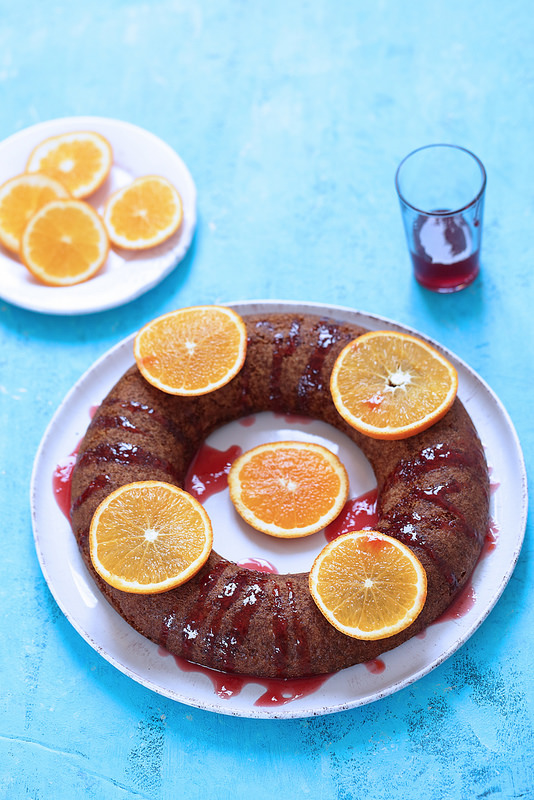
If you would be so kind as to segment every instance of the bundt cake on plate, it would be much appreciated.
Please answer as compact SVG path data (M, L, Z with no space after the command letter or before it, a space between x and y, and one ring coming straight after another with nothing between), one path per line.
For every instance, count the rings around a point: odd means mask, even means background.
M72 476L71 525L85 563L101 593L131 627L175 656L223 672L270 678L295 678L333 673L359 663L368 662L417 635L444 613L467 583L481 553L489 518L489 480L484 451L473 423L459 397L441 420L420 434L398 441L380 441L368 438L347 425L336 410L329 393L329 378L335 359L345 344L362 334L366 328L325 312L288 309L243 314L248 334L247 359L239 374L223 388L201 397L180 397L162 393L143 378L135 365L130 367L111 389L96 412L81 442ZM183 487L189 465L205 439L221 425L264 411L310 417L328 423L346 435L365 455L374 470L378 488L378 530L396 538L413 549L427 572L428 592L424 609L411 627L388 639L367 642L350 638L330 626L310 597L307 573L271 574L245 568L213 552L203 569L184 585L159 595L135 595L114 589L95 574L89 554L88 534L93 513L105 496L121 485L142 480L161 480Z

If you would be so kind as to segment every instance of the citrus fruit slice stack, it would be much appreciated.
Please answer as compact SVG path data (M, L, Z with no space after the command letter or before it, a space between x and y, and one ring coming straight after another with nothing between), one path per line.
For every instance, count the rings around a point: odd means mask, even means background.
M139 331L134 342L134 356L139 369L147 381L162 391L171 394L185 396L198 396L215 390L227 384L241 369L246 356L247 334L245 325L241 317L229 307L211 305L190 307L171 312L152 320Z
M129 249L139 250L153 247L165 241L178 230L183 218L182 202L179 194L171 183L162 177L153 175L138 178L112 195L105 206L104 219L111 241L117 246Z
M93 131L80 131L65 133L47 138L33 149L26 166L26 172L41 172L57 180L65 186L73 198L80 199L85 198L92 194L104 183L111 169L113 157L111 145L103 136Z
M336 629L351 637L366 640L375 640L389 637L407 628L418 616L424 605L427 589L426 572L417 558L408 547L387 535L373 531L353 531L336 538L321 551L315 560L309 575L310 592L317 606L326 618Z
M458 384L457 372L453 365L432 346L411 335L390 331L377 331L364 334L345 346L336 360L331 375L330 389L334 403L339 413L351 426L370 437L387 440L407 438L428 428L444 416L451 406L456 396Z
M139 594L153 594L167 591L184 583L195 575L207 561L212 547L213 537L210 519L198 501L186 492L170 484L154 481L145 481L125 485L110 494L98 507L93 516L90 528L90 555L96 571L108 583L119 590Z
M40 173L24 173L9 180L0 187L0 242L13 253L18 254L20 250L22 235L26 226L33 215L49 202L59 199L69 199L69 193L65 187L56 180Z
M20 255L23 262L33 275L42 282L54 286L67 286L82 282L94 276L103 265L106 260L109 248L109 242L103 222L97 213L85 202L72 199L54 201L46 204L31 218L22 235Z
M306 536L322 529L337 517L344 505L348 495L348 478L345 468L336 455L323 446L307 442L289 442L266 443L250 450L238 457L231 466L228 477L230 496L235 508L245 521L258 530L276 537L291 538Z

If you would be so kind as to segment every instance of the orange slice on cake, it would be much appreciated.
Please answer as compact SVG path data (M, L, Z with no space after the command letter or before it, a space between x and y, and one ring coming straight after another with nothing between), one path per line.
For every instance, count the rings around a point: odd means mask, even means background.
M332 370L330 386L333 400L338 412L352 427L373 438L389 440L406 438L425 430L444 416L451 406L456 396L458 384L457 372L453 365L436 349L422 340L407 334L390 331L367 332L350 343L341 351Z
M105 206L104 219L111 241L117 246L128 249L139 250L153 247L169 239L180 227L183 216L183 209L180 195L172 184L161 176L150 175L138 178L112 195Z
M212 549L213 537L210 519L201 504L186 492L170 484L156 481L143 481L125 485L111 493L98 507L93 516L90 528L90 555L96 571L109 584L123 591L139 594L152 594L164 592L184 583L195 575L206 562Z
M24 173L10 179L0 187L0 242L8 249L17 254L20 250L22 235L31 217L47 203L57 199L66 199L70 196L66 188L58 181L40 173Z
M400 632L412 624L424 606L427 590L426 572L418 559L409 548L387 535L373 531L353 531L340 536L324 547L313 564L309 577L310 590L316 605L330 623L339 631L353 638L371 640L386 638Z
M241 317L232 309L222 306L209 305L190 307L170 312L151 321L140 330L134 341L134 356L139 369L147 381L161 390L170 394L185 396L196 396L208 393L224 386L239 372L245 360L247 341L246 327Z
M31 153L26 168L26 172L42 172L64 184L74 198L81 199L93 194L104 182L108 176L112 165L113 155L111 146L105 137L93 131L78 131L65 133L48 138L39 144Z
M30 220L23 233L20 252L23 263L39 281L52 286L70 286L87 280L95 275L105 263L109 248L109 242L105 228L98 214L85 201L73 200L57 200L44 205Z
M349 485L346 470L338 457L325 447L309 442L288 441L263 444L248 451L237 458L232 465L228 477L230 496L235 508L244 520L256 529L276 537L291 538L306 536L322 529L336 518L346 502Z

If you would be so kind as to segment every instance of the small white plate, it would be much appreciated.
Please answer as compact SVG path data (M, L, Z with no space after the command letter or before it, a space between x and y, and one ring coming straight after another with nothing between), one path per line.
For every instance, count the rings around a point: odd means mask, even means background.
M100 213L109 195L141 175L156 174L166 177L175 187L182 198L184 217L179 231L159 246L138 252L112 248L103 269L91 280L69 287L50 287L39 283L16 257L0 244L0 297L17 306L38 312L61 315L76 315L106 310L123 304L136 298L156 285L171 272L184 257L191 243L196 225L196 187L186 165L170 146L153 134L135 125L118 120L96 117L72 117L47 121L23 130L0 143L0 184L23 172L32 149L45 138L70 131L91 130L102 134L111 144L114 157L112 169L106 183L87 201Z
M134 631L103 598L84 566L68 521L59 509L52 490L52 475L76 448L89 423L91 408L98 404L133 361L131 336L103 355L73 387L53 417L37 453L30 487L35 546L45 578L62 612L81 635L104 658L139 683L167 697L195 707L226 714L253 718L295 718L324 714L364 705L394 693L430 672L463 645L491 611L508 582L520 552L526 524L527 504L526 474L522 453L513 425L498 398L476 373L457 357L422 335L452 360L459 372L459 395L472 416L486 450L492 480L491 517L495 536L494 549L479 560L463 605L457 607L457 614L430 626L423 637L415 637L370 665L356 665L315 684L288 682L287 692L267 681L235 679L170 658L155 645ZM268 561L281 572L307 570L326 539L319 533L305 539L280 541L258 534L239 522L226 490L210 498L206 504L214 526L216 551L233 560L256 558ZM259 415L255 425L235 423L215 432L207 442L223 451L238 441L243 450L267 439L304 438L331 446L348 468L352 498L371 489L374 481L368 464L358 449L338 432L321 423L301 424L297 421ZM421 335L389 320L340 307L277 301L230 303L239 313L302 312L321 314L374 329L393 329ZM217 527L233 533L227 543L218 540Z

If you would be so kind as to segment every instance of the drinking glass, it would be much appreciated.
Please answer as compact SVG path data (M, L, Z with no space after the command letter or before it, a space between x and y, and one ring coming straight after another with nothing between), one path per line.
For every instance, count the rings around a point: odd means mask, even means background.
M405 157L397 169L395 180L409 250L416 280L426 288L440 293L454 292L464 288L474 281L479 272L483 212L486 182L486 171L480 159L470 151L460 146L444 144L434 144L419 148Z

